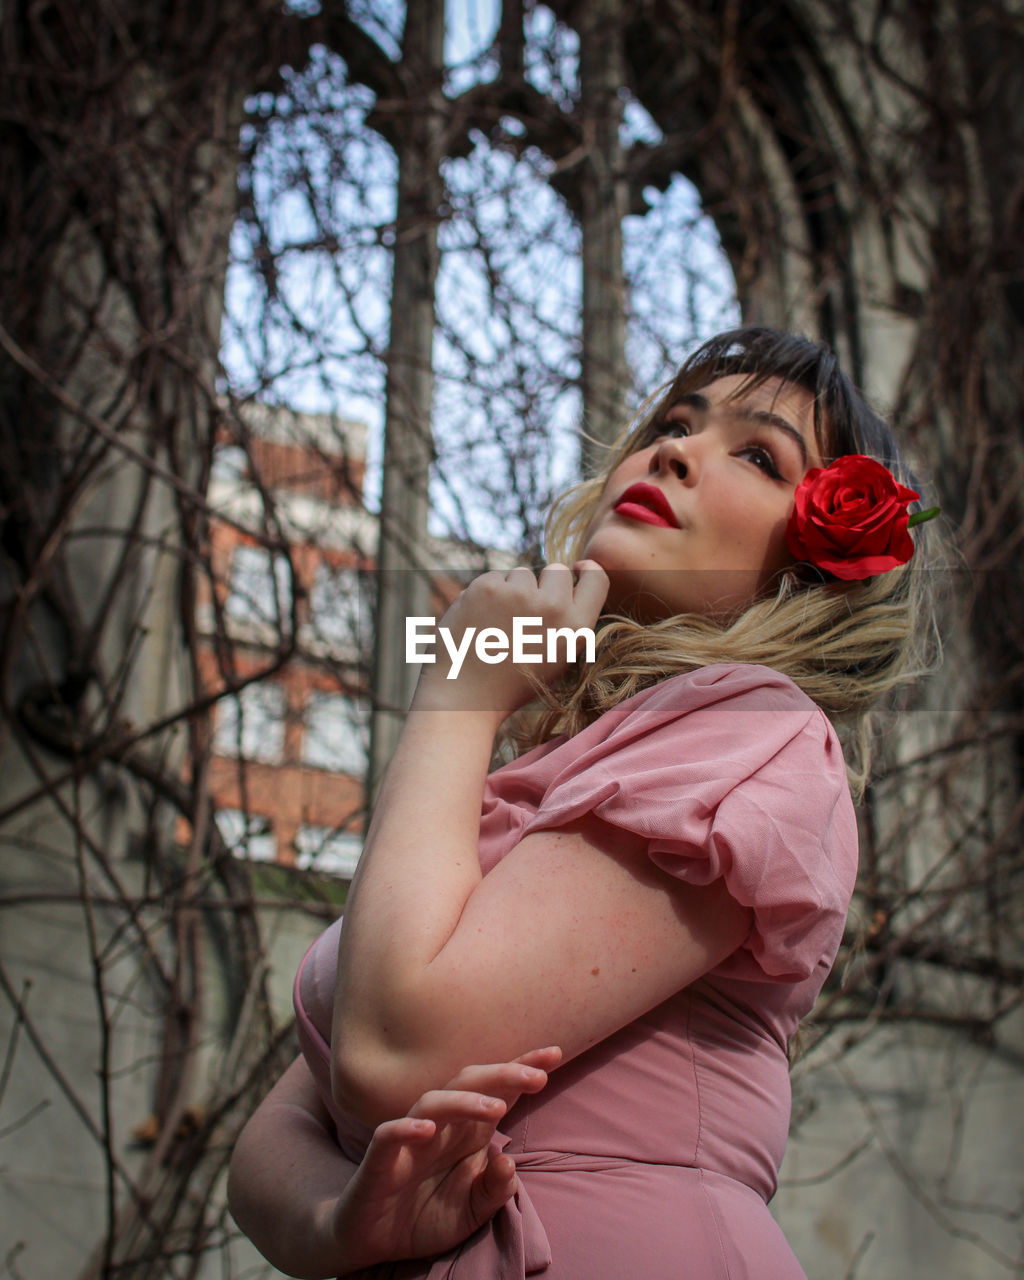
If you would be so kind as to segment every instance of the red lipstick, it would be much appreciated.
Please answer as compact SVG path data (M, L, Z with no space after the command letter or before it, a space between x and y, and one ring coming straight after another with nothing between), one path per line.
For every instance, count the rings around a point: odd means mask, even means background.
M615 513L626 517L662 527L679 528L679 523L666 496L658 487L644 483L638 483L630 486L621 496L614 507Z

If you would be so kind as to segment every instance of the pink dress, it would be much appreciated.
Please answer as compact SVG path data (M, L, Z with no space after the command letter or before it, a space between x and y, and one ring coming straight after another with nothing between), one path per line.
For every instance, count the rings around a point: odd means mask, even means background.
M788 679L763 666L716 665L674 677L625 701L575 736L543 744L488 776L482 803L479 856L485 874L526 835L592 813L604 822L611 845L620 830L643 837L654 863L689 883L707 884L721 875L740 904L754 909L754 925L744 944L717 968L556 1072L541 1095L523 1098L504 1119L501 1142L517 1162L522 1190L487 1226L442 1258L373 1268L365 1276L513 1280L537 1273L554 1280L801 1280L804 1274L768 1209L786 1143L790 1111L787 1041L817 996L835 958L855 880L858 836L841 750L827 717ZM329 1106L328 1049L339 921L314 944L300 968L295 987L300 1044ZM367 1137L333 1109L343 1150L357 1160Z

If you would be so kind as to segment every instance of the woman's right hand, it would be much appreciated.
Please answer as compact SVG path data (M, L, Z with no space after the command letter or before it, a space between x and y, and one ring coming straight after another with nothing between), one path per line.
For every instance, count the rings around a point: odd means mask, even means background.
M571 665L565 640L560 640L550 661L546 653L549 629L594 629L610 587L608 577L597 561L579 560L571 567L558 563L546 565L538 575L523 565L507 571L490 571L473 580L455 599L440 620L434 660L423 666L415 697L417 704L452 709L478 709L496 713L499 722L537 695L525 671L549 686ZM496 630L507 641L504 657L498 658L499 645L491 661L483 660L475 647L483 632ZM513 662L516 619L533 619L524 635L524 667ZM463 657L457 671L439 635L443 627Z
M554 1047L530 1052L512 1062L463 1068L444 1088L424 1093L403 1117L377 1126L364 1158L331 1211L332 1221L325 1225L336 1241L347 1273L382 1262L433 1256L455 1247L488 1221L518 1189L513 1159L490 1148L498 1124L521 1094L539 1092L562 1057L560 1049Z

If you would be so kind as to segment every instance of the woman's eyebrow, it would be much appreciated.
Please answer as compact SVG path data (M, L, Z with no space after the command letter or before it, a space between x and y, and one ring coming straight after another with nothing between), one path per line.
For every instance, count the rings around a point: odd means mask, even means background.
M739 403L731 403L727 401L718 406L719 410L735 420L745 421L771 427L784 432L794 440L799 449L805 469L809 464L809 455L806 442L799 430L783 417L770 411L753 409ZM684 405L706 415L712 407L706 397L696 391L682 395L675 403Z

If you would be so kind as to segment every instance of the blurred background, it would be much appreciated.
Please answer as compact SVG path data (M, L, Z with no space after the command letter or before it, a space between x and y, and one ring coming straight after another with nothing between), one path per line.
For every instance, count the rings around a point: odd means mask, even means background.
M1015 0L293 0L2 0L0 23L0 1277L272 1277L224 1210L225 1166L239 1128L293 1052L289 985L306 946L342 909L374 797L417 673L404 659L404 617L432 613L484 568L542 561L542 518L553 496L600 463L603 448L701 339L739 322L765 322L825 339L910 447L927 505L941 502L942 667L880 716L878 772L862 808L862 877L841 958L798 1048L791 1144L774 1209L812 1280L1024 1276L1022 859L1024 742L1024 14Z

